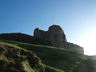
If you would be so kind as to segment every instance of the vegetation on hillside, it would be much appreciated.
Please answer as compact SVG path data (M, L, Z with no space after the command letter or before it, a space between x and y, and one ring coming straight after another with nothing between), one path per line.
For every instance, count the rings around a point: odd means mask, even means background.
M35 71L33 72L39 72L41 70L45 71L44 70L46 71L44 72L93 72L95 64L94 66L94 60L93 60L89 57L82 54L77 53L75 52L69 51L65 49L59 48L48 46L38 45L25 43L13 41L2 40L0 41L5 43L6 44L7 42L7 46L8 44L11 51L10 45L14 47L15 48L20 47L20 49L28 53L33 53L30 55L35 54L34 56L38 55L37 56L39 57L36 57L38 60L41 66L41 69L39 69L35 67L36 68L31 67L29 60L28 62L28 57L32 57L29 55L25 56L27 57L27 61L23 62L22 61L23 65L23 68L21 69L31 70L31 69ZM31 62L35 63L30 59L30 58L29 58ZM22 68L22 64L18 67L20 67L21 66ZM13 57L12 59L14 60ZM41 62L42 60L42 64ZM22 72L21 70L20 72Z
M43 64L42 64L40 59L34 54L30 51L28 51L14 45L2 43L0 43L0 72L44 72L44 68Z

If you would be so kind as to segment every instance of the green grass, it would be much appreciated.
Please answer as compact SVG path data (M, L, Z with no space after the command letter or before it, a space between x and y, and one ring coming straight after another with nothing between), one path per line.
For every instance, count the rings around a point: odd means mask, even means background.
M56 68L46 65L45 66L45 72L66 72L63 70L59 70L61 69Z
M16 45L17 46L21 47L25 49L30 50L34 53L39 57L40 57L40 58L45 65L49 65L47 67L47 71L48 69L51 70L53 69L53 71L55 67L56 69L54 70L58 69L62 70L66 72L73 72L75 68L76 69L80 63L84 60L85 56L82 54L81 54L74 52L66 50L61 48L57 48L49 46L38 45L25 43L12 41L2 41L4 42Z
M96 61L95 61L90 58L86 56L86 59L82 61L74 71L75 72L94 72L94 68L96 64ZM94 64L94 62L95 62L95 63Z
M27 61L28 60L24 61L21 63L25 71L30 71L28 72L32 71L33 72L37 70L38 71L37 69L32 69L30 66L29 62Z
M29 64L28 61L25 61L21 62L21 63L24 69L25 70L30 71L28 72L32 71L35 72L33 71L38 72L39 72L39 70L35 68L32 69ZM64 72L64 71L57 68L46 65L44 65L45 68L45 72ZM10 46L16 48L23 49L23 50L28 52L30 50L27 50L18 46L16 45L18 44L13 44L8 42L0 41L0 44L9 46L10 48ZM9 62L8 61L6 57L2 57L2 60ZM35 57L37 56L35 55L34 55Z
M69 51L65 49L53 47L50 46L38 45L25 43L13 41L7 41L7 40L5 41L1 40L0 42L4 43L8 45L12 45L11 46L23 48L25 50L31 51L39 57L42 61L45 67L45 72L93 72L95 64L96 64L95 60L93 60L89 57L82 54L77 53L75 52Z
M10 43L0 42L0 72L26 72L24 71L29 72L39 72L43 71L43 65L40 59L35 55L31 52L27 50L26 50L23 48L22 48Z

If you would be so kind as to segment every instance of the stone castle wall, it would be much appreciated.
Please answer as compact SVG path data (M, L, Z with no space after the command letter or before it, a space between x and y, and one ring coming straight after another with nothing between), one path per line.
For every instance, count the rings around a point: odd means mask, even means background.
M48 31L44 31L39 29L40 28L36 28L34 31L34 36L36 39L40 39L44 41L45 41L45 40L50 42L52 45L53 46L61 48L66 48L66 49L80 53L84 53L83 48L78 45L71 43L67 42L66 35L65 35L63 30L60 26L56 25L53 25L49 27Z
M63 30L60 26L56 25L52 25L54 26L50 26L48 30L48 31L39 30L39 28L36 28L34 31L34 36L35 38L45 40L50 41L53 46L58 47L64 47L65 42L67 42L66 37Z

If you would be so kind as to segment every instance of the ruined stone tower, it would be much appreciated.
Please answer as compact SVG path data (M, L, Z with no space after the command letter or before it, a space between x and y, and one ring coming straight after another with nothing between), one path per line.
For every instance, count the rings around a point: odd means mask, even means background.
M48 30L48 31L39 30L39 28L36 28L34 31L34 37L38 39L50 41L53 46L58 47L65 47L65 43L67 42L66 37L63 30L60 26L56 25L52 25L54 26L50 26Z
M59 47L65 47L65 42L67 42L66 37L63 30L60 26L56 25L52 25L54 26L50 26L47 33L48 34L48 38L49 40L54 46Z
M42 44L46 42L48 42L51 43L49 44L50 47L50 44L51 44L51 46L58 47L58 48L64 48L70 51L74 51L74 52L82 53L83 55L84 51L82 47L80 47L79 45L73 44L73 43L67 42L66 35L64 33L63 29L59 25L53 25L49 27L48 31L44 31L39 29L39 28L37 28L34 30L34 37L35 39L43 41L43 43L41 43ZM48 45L48 44L47 44Z

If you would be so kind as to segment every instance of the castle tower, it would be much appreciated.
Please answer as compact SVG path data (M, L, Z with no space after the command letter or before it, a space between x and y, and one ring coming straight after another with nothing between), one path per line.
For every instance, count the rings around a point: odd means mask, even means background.
M48 38L49 40L54 46L59 47L65 47L65 43L67 42L67 40L63 30L60 26L57 25L53 25L49 27L48 32Z

